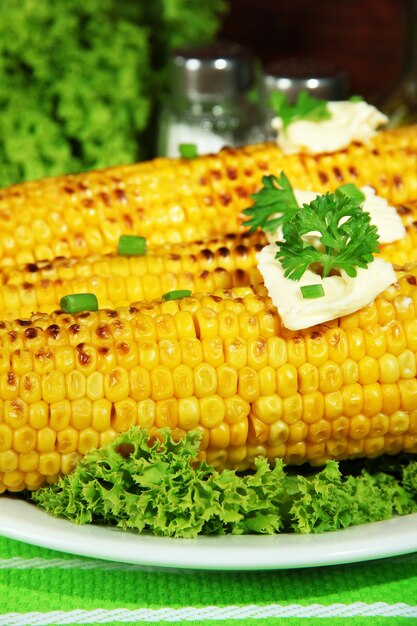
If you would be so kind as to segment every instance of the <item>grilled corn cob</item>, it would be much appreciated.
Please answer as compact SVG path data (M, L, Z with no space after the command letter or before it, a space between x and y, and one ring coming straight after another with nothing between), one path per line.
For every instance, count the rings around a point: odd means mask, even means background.
M177 438L193 428L202 431L201 455L217 467L250 468L256 456L279 457L292 464L377 455L402 451L417 452L417 266L398 274L398 281L362 310L326 324L294 333L282 327L278 313L266 295L264 286L236 288L167 302L157 301L114 310L68 314L37 315L30 320L0 323L0 490L38 489L45 481L54 482L59 474L69 472L88 449L102 445L135 424L152 431L163 426L169 426Z
M284 155L276 145L270 144L223 150L218 154L189 160L157 159L151 162L110 168L78 175L64 176L16 185L0 191L0 265L7 265L31 262L63 256L68 257L115 252L120 234L134 234L146 237L152 246L167 242L191 241L237 230L241 222L240 213L249 203L249 196L259 187L263 174L285 172L296 188L330 192L344 182L350 181L359 185L372 184L379 194L398 204L417 197L417 126L391 131L381 132L367 145L355 143L343 151L315 156L301 155Z
M86 292L95 293L102 308L125 306L137 300L150 300L161 297L165 292L177 289L211 292L216 289L255 284L262 280L257 268L256 253L267 243L264 234L259 231L252 234L240 233L190 243L168 244L149 249L146 256L128 257L113 255L94 255L84 258L61 258L16 266L0 266L0 319L12 320L18 317L30 317L32 313L40 311L50 313L59 307L61 297L69 293ZM398 211L406 227L407 234L404 239L381 246L380 257L398 266L417 261L417 202L399 207Z
M181 289L210 292L217 289L254 284L262 280L256 264L256 254L267 243L263 232L230 234L225 236L192 243L166 244L149 250L145 256L96 255L83 258L62 258L17 266L5 266L0 268L0 319L12 320L18 317L29 317L35 312L50 313L59 308L61 298L67 294L91 292L97 296L101 308L127 305L138 300L153 300L172 290Z

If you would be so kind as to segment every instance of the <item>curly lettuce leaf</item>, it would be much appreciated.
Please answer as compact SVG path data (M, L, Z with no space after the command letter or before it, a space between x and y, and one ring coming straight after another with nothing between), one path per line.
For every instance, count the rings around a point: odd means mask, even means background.
M103 524L174 537L194 537L198 534L217 534L276 533L282 526L279 509L283 493L284 474L281 462L271 469L266 459L257 459L255 473L241 476L230 470L219 472L204 462L196 464L200 435L193 431L176 443L168 431L161 431L161 438L150 442L148 432L134 427L105 447L87 454L72 474L61 478L58 483L35 492L32 497L35 502L54 515L80 524L87 523Z
M134 427L110 444L87 454L71 474L61 478L57 483L32 493L32 500L54 516L65 518L79 524L91 523L150 533L161 536L193 538L200 534L210 535L273 534L281 532L317 533L342 529L354 525L377 521L417 511L417 461L412 460L395 467L381 462L363 466L352 465L356 473L344 473L339 467L350 465L331 461L321 470L299 469L297 474L278 460L273 468L263 456L256 459L254 471L241 474L230 470L219 471L205 462L197 462L201 434L192 431L179 441L173 439L168 429L160 431L158 438L150 439L147 431Z

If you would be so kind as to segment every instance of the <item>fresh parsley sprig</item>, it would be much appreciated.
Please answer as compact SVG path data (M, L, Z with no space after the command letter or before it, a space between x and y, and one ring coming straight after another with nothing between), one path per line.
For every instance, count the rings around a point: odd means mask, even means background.
M254 204L249 208L242 210L244 214L251 217L243 223L252 232L259 228L265 231L272 232L289 220L299 209L292 187L286 175L282 172L279 177L272 175L262 177L263 187L256 193L251 195L251 199L254 200Z
M373 254L378 251L379 240L377 228L371 224L370 215L362 209L357 200L344 194L334 194L326 193L312 201L309 205L305 204L283 227L283 242L277 242L278 251L275 257L281 262L286 277L298 281L308 268L313 267L323 278L329 276L332 271L344 270L349 277L357 276L357 268L366 268L369 263L373 261ZM317 233L318 246L303 238L308 234Z
M331 119L331 115L327 105L327 101L313 97L306 91L304 90L299 93L295 104L290 104L285 94L281 92L275 92L271 94L270 103L277 117L281 118L284 129L294 122L303 119L317 122Z

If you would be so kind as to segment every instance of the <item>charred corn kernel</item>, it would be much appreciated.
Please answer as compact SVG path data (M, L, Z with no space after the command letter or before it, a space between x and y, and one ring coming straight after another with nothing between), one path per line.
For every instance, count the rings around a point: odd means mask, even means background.
M289 339L287 343L287 354L288 362L298 368L299 367L306 363L307 358L306 349L305 343L302 337L296 336Z
M250 468L259 452L272 460L279 453L286 463L323 463L329 458L341 459L415 449L417 442L417 387L413 327L408 318L401 321L394 302L417 291L417 268L407 267L407 276L416 276L416 284L401 279L405 274L400 271L398 285L377 297L375 306L354 318L365 325L354 328L352 316L347 327L344 318L331 328L315 327L297 334L281 328L278 315L265 294L264 287L229 289L162 304L161 300L73 316L60 313L35 315L29 326L9 321L0 326L0 354L5 368L0 374L0 447L2 474L10 474L10 489L33 488L52 481L71 466L69 459L78 459L90 449L104 444L135 424L153 432L162 427L170 427L177 438L194 429L202 431L201 458L211 459L221 467ZM374 320L380 299L391 302L396 316L386 325ZM231 336L224 320L230 314L249 327L244 335ZM22 348L33 356L32 371L24 371L31 359L19 358ZM36 370L36 356L41 352L49 366ZM56 355L66 349L63 371L58 368ZM33 348L27 329L36 329ZM276 324L260 323L269 316L276 319ZM182 320L186 320L187 337L182 337ZM65 369L73 352L73 369Z
M14 429L20 428L26 424L28 419L28 405L18 398L13 400L6 400L3 405L3 419L4 423Z
M20 395L21 399L29 405L34 405L32 404L42 399L42 394L41 377L34 372L30 372L23 375L21 380L20 391Z

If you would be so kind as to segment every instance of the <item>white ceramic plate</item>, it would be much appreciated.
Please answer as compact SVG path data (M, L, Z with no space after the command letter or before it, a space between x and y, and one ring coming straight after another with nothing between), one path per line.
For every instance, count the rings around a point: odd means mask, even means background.
M32 504L17 499L1 496L0 501L0 535L39 546L78 555L145 566L203 569L242 570L286 569L358 562L410 553L417 550L417 514L350 528L345 530L317 535L296 535L199 537L193 540L163 538L89 525L77 526L68 521L54 518Z

